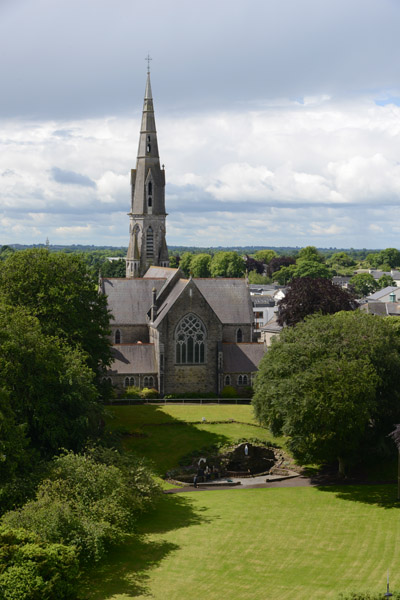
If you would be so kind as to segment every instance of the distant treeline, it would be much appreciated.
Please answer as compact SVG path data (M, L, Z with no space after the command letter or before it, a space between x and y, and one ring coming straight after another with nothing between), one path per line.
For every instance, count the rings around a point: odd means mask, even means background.
M260 250L270 249L275 251L278 255L293 256L297 255L301 247L285 246L226 246L210 247L188 246L179 246L169 245L169 252L174 255L189 252L193 254L206 253L212 255L221 251L234 251L241 255L251 255ZM118 256L125 257L127 250L126 246L122 247L91 245L82 245L78 244L68 245L38 244L27 245L19 244L10 244L1 248L10 248L14 250L21 250L31 248L47 248L52 252L62 251L68 253L84 253L88 252L105 253L107 257L113 257ZM350 256L359 260L364 260L368 254L379 252L379 249L367 249L341 248L331 247L329 248L317 248L320 253L327 257L331 256L335 253L344 251Z

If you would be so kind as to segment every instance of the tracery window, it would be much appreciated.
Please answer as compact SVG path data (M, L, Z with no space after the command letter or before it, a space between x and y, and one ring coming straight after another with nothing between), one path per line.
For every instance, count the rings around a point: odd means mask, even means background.
M176 351L176 364L203 364L205 361L205 352L206 330L204 324L196 315L190 313L181 320L176 329L175 335Z

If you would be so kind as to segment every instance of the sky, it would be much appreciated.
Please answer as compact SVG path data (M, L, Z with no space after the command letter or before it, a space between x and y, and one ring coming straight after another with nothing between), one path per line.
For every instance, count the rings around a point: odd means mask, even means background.
M161 162L166 170L167 241L169 245L200 246L315 246L327 248L373 248L400 247L400 6L399 0L203 0L197 3L186 0L154 0L150 3L136 0L0 0L0 244L26 243L128 245L130 194L129 173L135 167L147 66L145 58L150 52L152 85Z

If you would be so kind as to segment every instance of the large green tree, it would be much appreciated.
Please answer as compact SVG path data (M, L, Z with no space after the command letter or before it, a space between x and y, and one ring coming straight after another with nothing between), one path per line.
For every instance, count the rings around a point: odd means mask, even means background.
M211 277L242 277L245 270L245 263L242 257L237 252L231 251L223 251L215 253L211 261Z
M400 420L400 340L396 318L382 318L356 311L324 316L312 316L294 327L283 329L280 340L274 342L261 361L255 384L254 408L258 419L269 427L275 435L282 434L288 436L288 446L296 457L304 462L338 461L340 474L344 473L346 465L373 451Z
M190 269L193 277L202 278L209 278L211 275L210 269L211 261L211 256L205 253L195 254L192 258Z
M48 335L53 335L65 340L69 345L83 349L88 365L97 373L100 367L110 362L109 321L106 298L98 293L96 280L91 276L84 261L78 254L52 253L45 249L31 249L14 253L5 261L0 263L0 299L11 306L23 306L33 315L37 317L44 333Z
M64 340L44 334L37 318L29 315L23 307L11 307L0 305L0 377L3 389L7 392L10 401L9 406L4 402L3 410L8 410L11 406L15 425L24 425L26 434L32 445L45 455L53 454L61 447L77 449L83 446L88 435L97 429L99 417L98 393L93 383L94 374L86 363L84 354L80 349L69 346Z
M355 295L359 298L366 296L373 293L379 289L379 284L370 273L358 273L352 277L349 283L354 291Z
M259 250L254 254L254 258L258 261L262 262L266 265L268 265L270 261L274 258L278 256L277 254L274 250L266 249L264 250Z

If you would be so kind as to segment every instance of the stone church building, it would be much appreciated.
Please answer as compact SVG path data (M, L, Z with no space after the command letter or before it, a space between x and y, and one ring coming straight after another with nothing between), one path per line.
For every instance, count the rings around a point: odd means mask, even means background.
M106 375L109 382L120 389L131 385L157 388L161 395L173 393L207 392L220 393L225 385L233 385L239 392L251 384L259 362L264 352L264 344L253 343L253 310L246 279L186 279L179 269L170 268L166 241L165 170L160 166L150 76L149 72L147 78L136 168L131 170L131 187L130 234L126 265L126 278L105 278L100 281L100 291L106 295L113 319L111 324L114 361Z

